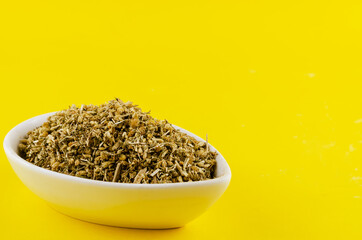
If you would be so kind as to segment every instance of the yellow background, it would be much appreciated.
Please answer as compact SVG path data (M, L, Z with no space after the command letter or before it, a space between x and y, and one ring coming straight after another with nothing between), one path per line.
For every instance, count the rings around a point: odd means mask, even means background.
M22 185L7 161L2 148L0 154L0 239L237 239L362 239L362 122L361 99L362 81L362 3L358 1L259 1L255 0L237 1L35 1L0 1L0 79L1 139L15 125L33 116L66 108L72 104L99 104L116 97L138 103L145 111L151 110L154 117L167 119L171 122L204 137L207 132L210 141L229 162L233 175L229 188L218 202L206 213L182 229L162 231L152 231L115 228L86 223L62 215L54 211Z

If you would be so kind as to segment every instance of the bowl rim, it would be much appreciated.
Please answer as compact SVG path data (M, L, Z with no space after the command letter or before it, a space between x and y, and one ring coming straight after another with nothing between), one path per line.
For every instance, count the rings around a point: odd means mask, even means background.
M22 167L27 168L34 172L40 173L49 177L56 178L60 180L77 182L79 183L91 185L96 185L104 187L117 188L158 189L171 188L179 188L195 186L203 186L224 183L230 184L231 176L231 171L227 162L220 152L209 143L210 148L218 153L217 164L222 164L224 171L223 175L217 177L212 179L191 182L173 183L151 184L125 183L102 181L78 177L57 172L40 167L27 161L18 155L14 148L11 147L11 143L20 137L21 129L31 124L39 122L39 127L44 120L57 112L50 112L33 117L18 124L9 131L6 135L3 142L3 147L9 162L13 161ZM207 142L204 139L180 127L172 125L177 129L195 138L199 141ZM25 136L28 132L23 132L21 136Z

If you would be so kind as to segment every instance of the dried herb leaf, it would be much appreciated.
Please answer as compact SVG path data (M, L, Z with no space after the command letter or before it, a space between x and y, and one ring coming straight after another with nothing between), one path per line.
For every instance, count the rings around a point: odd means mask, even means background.
M167 183L197 181L213 178L216 165L216 160L217 153L210 151L208 143L201 142L173 128L167 120L159 120L151 117L148 112L144 112L130 102L125 103L117 98L99 106L89 105L83 105L79 108L73 105L68 109L58 112L52 116L41 126L29 132L27 137L19 142L19 154L28 161L38 166L69 175L97 180L127 183Z

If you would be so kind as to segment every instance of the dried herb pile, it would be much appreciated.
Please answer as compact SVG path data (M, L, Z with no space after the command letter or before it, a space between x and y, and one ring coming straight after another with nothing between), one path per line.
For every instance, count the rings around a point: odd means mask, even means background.
M205 180L213 178L216 165L216 152L210 151L207 143L201 142L175 129L165 120L159 120L155 119L130 102L124 103L118 98L100 106L88 105L83 105L79 108L74 105L49 117L47 121L40 127L28 133L27 137L20 141L19 148L20 155L28 161L38 166L58 172L74 176L104 181L109 181L127 183L169 183Z

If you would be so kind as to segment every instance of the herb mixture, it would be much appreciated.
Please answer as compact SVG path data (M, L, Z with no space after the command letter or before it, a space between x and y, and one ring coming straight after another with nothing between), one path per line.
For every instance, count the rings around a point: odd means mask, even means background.
M27 161L43 168L74 176L103 181L109 181L125 183L170 183L206 180L214 177L217 153L209 150L208 143L198 141L192 137L175 129L167 120L157 120L130 102L125 103L117 98L99 106L89 105L83 105L79 108L74 105L49 117L43 125L28 133L27 137L20 141L19 148L20 155Z

